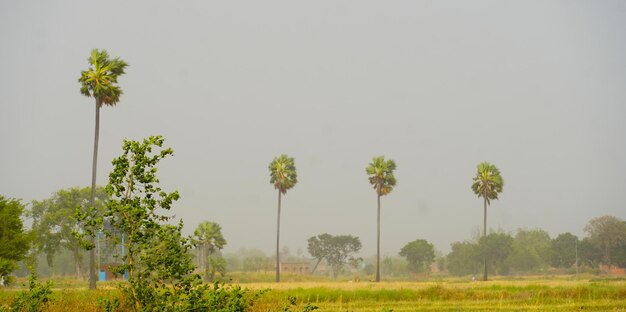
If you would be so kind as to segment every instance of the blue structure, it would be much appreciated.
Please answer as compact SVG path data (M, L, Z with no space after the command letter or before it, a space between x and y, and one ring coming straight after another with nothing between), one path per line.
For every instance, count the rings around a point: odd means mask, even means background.
M103 232L99 232L96 234L97 240L97 245L96 243L98 262L99 272L98 276L100 281L107 281L107 273L110 263L106 263L110 260L110 250L109 242L106 238L106 236ZM121 248L121 256L123 257L125 254L125 244L124 246L125 239L125 235L121 233L121 244L112 246L113 249L117 249L119 245ZM101 249L100 238L105 237L105 245L104 249ZM123 279L128 279L129 275L128 270L126 270L123 275ZM104 250L104 265L101 263L102 257L101 250ZM109 270L109 276L112 276Z

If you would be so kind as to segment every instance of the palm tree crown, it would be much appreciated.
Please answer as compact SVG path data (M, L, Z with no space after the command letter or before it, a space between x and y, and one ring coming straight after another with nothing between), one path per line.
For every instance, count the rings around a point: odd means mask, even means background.
M297 175L295 165L294 158L288 156L284 154L276 158L271 162L269 166L270 174L270 183L274 185L275 189L278 189L282 194L286 194L287 190L288 190L295 186L297 182Z
M195 239L194 240L197 244L202 245L206 247L209 254L211 254L218 250L221 250L227 243L223 236L221 232L221 226L213 222L205 221L200 223L194 232Z
M494 199L498 199L498 194L502 192L504 183L498 168L487 162L482 162L477 167L477 173L473 180L471 188L478 197L483 197L488 205L490 201Z
M387 160L386 162L384 156L380 156L378 157L374 157L372 161L366 169L366 172L369 176L369 181L379 196L383 196L389 194L393 189L396 184L396 180L392 172L396 169L396 163L392 160Z
M114 106L119 100L120 95L123 93L121 89L117 84L117 77L125 73L125 68L129 65L119 58L109 59L109 55L106 50L93 49L88 60L90 66L88 70L81 71L81 75L78 81L81 85L80 91L84 96L96 98L98 105L107 105Z

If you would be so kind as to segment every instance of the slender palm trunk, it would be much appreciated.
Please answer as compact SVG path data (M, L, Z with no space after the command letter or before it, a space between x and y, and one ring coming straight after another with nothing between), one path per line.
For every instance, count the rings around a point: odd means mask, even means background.
M487 201L485 196L484 203L484 218L483 233L484 243L483 250L484 270L483 280L486 281L488 280L487 263L487 241L486 236L487 216Z
M101 101L98 99L96 99L95 120L95 128L94 145L92 167L92 177L90 203L92 208L95 209L95 194L96 184L97 162L98 149L99 137L99 125ZM96 289L96 283L95 260L95 250L91 249L89 252L89 289ZM95 238L91 237L91 243L94 244L94 239Z
M376 275L376 282L380 282L380 196L381 195L377 194L377 244L377 254Z
M282 191L278 190L278 205L277 228L276 249L276 282L279 283L280 281L280 268L279 251L279 247L280 227L280 222L281 202L281 192Z

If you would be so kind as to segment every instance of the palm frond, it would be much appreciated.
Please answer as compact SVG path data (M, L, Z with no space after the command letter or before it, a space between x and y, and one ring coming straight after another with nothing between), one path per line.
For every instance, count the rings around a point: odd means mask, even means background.
M98 103L113 106L118 102L120 97L123 93L121 89L117 84L119 76L125 74L125 68L129 65L119 58L109 59L109 53L105 50L93 49L88 60L89 64L89 70L81 71L81 75L78 80L81 85L80 93L88 97L93 97L97 99Z
M270 183L274 185L275 189L278 189L282 194L286 194L287 190L293 188L297 183L297 173L294 158L288 156L284 154L273 159L269 166L270 176Z
M366 171L370 183L380 196L388 195L393 189L397 182L393 173L396 168L396 163L392 160L385 160L384 156L379 156L373 158L371 163L366 167Z
M487 202L489 204L491 200L498 199L498 194L502 192L504 183L499 170L496 166L487 162L483 162L477 165L477 171L476 175L473 179L473 182L471 186L472 191L479 197L483 197Z

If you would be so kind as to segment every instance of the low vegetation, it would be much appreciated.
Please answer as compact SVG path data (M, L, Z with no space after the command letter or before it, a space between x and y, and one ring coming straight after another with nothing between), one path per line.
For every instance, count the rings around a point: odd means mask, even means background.
M591 310L618 310L626 307L626 279L614 278L602 278L591 275L582 276L577 280L575 276L541 277L498 278L486 282L471 282L470 277L456 278L449 278L419 282L383 282L379 283L321 280L317 276L305 281L294 281L295 275L283 274L283 283L277 284L273 281L273 274L268 272L264 282L243 283L240 288L232 286L240 291L240 298L250 304L244 311L310 311L317 308L321 311L403 311L455 310L473 311L548 310L552 311ZM106 311L104 302L117 300L121 303L117 311L122 311L126 302L119 289L112 283L101 284L98 291L87 291L87 282L82 282L82 287L75 289L54 289L43 311ZM14 287L12 291L0 291L0 307L7 309L23 289ZM259 279L258 273L250 276L249 280ZM245 279L244 273L236 273L240 279ZM22 278L20 285L26 283ZM235 309L226 311L243 311Z

